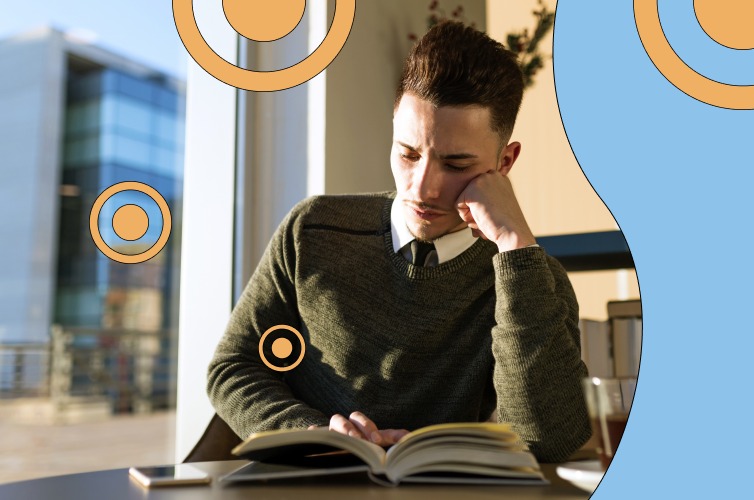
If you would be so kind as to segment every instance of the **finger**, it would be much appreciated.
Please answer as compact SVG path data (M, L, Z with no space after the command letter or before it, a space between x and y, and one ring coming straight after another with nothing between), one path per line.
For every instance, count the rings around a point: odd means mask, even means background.
M360 438L364 438L360 431L346 418L339 414L336 414L331 417L329 429L336 432L350 436Z
M485 240L489 241L489 239L483 232L478 229L472 229L472 236L477 238L481 238Z
M409 433L409 431L402 429L388 429L379 431L383 440L382 445L391 445L396 443L403 437Z
M468 208L464 208L466 209L459 209L458 212L459 215L463 221L469 223L475 221L471 212Z
M464 209L469 210L470 208L468 204L471 200L468 193L469 187L474 181L478 176L478 175L470 181L459 195L456 200L455 205L458 210Z
M365 415L358 411L352 413L349 417L350 422L354 424L358 428L362 435L376 444L380 444L382 440L381 436L375 423Z
M469 208L465 200L465 194L462 192L459 196L456 201L456 208L460 210L463 209L467 209Z

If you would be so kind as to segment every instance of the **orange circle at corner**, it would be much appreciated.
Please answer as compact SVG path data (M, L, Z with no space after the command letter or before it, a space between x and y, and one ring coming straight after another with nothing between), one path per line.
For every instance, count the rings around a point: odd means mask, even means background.
M287 325L276 325L266 330L260 339L259 344L259 354L261 359L266 366L272 370L282 372L291 370L297 367L303 359L305 354L305 341L302 335L294 328ZM301 352L296 361L289 366L283 367L279 367L269 362L263 351L265 339L272 333L280 329L290 331L296 335L300 343L301 348ZM293 347L278 344L277 350L274 343L282 339L277 339L273 344L273 352L277 357L278 354L284 354L288 347ZM285 339L286 340L290 345L290 342Z
M98 196L93 205L90 214L90 233L95 244L102 253L113 261L129 264L145 262L159 253L165 246L169 238L172 226L172 219L167 203L160 193L149 185L133 181L128 181L113 185L106 189ZM100 234L98 223L100 213L106 201L119 192L130 190L144 193L157 203L162 215L163 227L158 240L148 249L142 253L131 255L118 252L107 245ZM117 224L122 226L123 222Z
M718 43L729 48L741 50L746 50L754 48L754 30L750 27L754 19L754 3L750 0L694 0L694 9L698 22L707 35Z
M174 21L179 35L190 56L207 72L222 82L237 88L252 91L277 91L294 87L311 79L324 70L336 57L346 42L354 21L356 0L337 0L334 15L330 29L321 44L308 57L296 64L284 69L273 71L254 71L241 68L225 60L210 47L200 32L193 10L193 0L173 0Z
M645 50L655 66L668 81L684 93L702 102L722 108L742 110L754 109L754 85L729 85L709 79L695 71L683 62L673 49L664 34L659 15L658 0L634 0L634 11L637 30Z
M265 42L273 41L281 38L292 32L300 22L305 12L306 0L276 0L272 2L268 0L223 0L222 5L226 18L234 30L243 36L251 40Z

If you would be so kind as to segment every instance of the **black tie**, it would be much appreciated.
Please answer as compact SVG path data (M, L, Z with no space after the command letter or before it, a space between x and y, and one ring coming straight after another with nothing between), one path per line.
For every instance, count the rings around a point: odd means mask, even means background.
M413 260L413 265L418 266L425 266L428 254L434 250L435 250L434 244L431 243L421 242L415 239L410 243Z

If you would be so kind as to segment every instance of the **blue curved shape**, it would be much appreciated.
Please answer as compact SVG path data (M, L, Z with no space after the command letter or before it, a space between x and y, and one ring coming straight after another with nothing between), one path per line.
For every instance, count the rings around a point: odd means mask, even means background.
M576 157L590 182L615 216L631 248L641 285L644 319L642 362L635 402L623 442L594 499L675 498L736 498L749 491L749 420L748 416L749 370L754 345L751 316L754 269L748 262L749 229L753 212L754 150L750 145L754 127L754 111L729 110L706 105L680 92L657 71L641 45L636 29L631 2L560 1L557 6L553 49L556 90L563 124ZM717 48L698 48L700 61L714 58ZM682 45L689 33L674 33L673 46ZM714 64L733 65L721 59ZM703 450L712 450L713 460Z

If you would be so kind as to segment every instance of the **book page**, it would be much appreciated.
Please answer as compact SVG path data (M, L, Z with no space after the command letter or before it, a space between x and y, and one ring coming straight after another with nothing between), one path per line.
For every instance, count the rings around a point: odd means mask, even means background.
M401 453L403 449L413 446L420 441L433 439L438 436L446 436L475 437L489 440L513 443L518 441L518 437L512 430L509 424L484 422L480 423L453 423L433 425L416 430L406 435L388 451L388 460L394 455Z
M384 465L386 458L386 452L382 447L362 439L352 437L322 428L308 430L301 429L270 431L253 434L242 443L232 450L232 454L251 460L282 463L302 457L323 454L341 450L348 451L363 461L376 473L384 473Z

